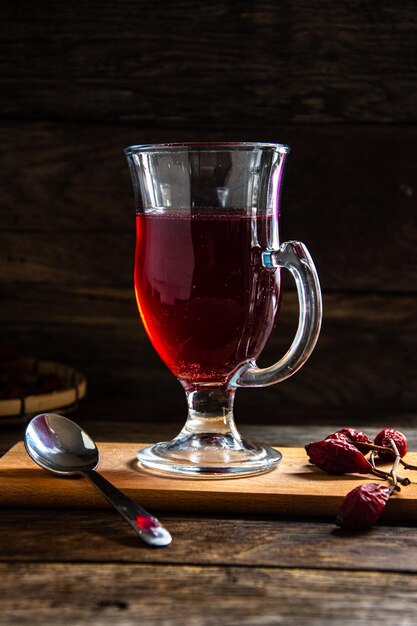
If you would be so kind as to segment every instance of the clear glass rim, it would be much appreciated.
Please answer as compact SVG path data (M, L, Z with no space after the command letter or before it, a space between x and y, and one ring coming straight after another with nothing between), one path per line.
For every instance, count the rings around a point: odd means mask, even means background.
M140 144L131 145L125 148L124 152L127 157L133 154L146 152L151 153L167 152L168 153L191 151L210 151L214 152L232 150L246 150L269 149L282 154L286 154L290 152L290 148L287 144L260 142L181 142L177 143Z

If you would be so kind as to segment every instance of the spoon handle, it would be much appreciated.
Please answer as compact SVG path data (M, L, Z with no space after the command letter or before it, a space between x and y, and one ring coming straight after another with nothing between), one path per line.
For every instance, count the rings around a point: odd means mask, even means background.
M155 546L165 546L170 544L172 540L171 535L158 520L147 512L146 510L126 496L99 473L94 470L90 470L82 472L125 519L139 536L144 541L150 545Z

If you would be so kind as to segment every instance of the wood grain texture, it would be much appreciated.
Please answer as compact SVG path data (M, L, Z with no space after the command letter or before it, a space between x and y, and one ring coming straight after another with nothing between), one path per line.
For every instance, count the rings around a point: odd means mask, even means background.
M47 510L36 513L32 511L2 509L0 523L0 562L15 562L142 563L184 565L214 565L341 570L380 571L415 573L417 569L415 554L417 540L414 526L388 526L380 523L369 532L355 533L341 532L331 521L269 517L182 516L162 514L159 518L173 535L174 541L167 550L150 550L133 536L130 530L118 516L106 511L93 513L74 509L69 516L67 510ZM10 541L10 528L14 529L13 542Z
M154 552L139 544L123 521L110 511L96 512L93 519L89 512L3 510L0 519L0 604L2 625L87 623L99 626L116 622L124 625L137 624L139 614L145 624L196 625L276 624L281 621L298 626L370 624L414 626L416 596L414 555L416 540L414 527L377 525L370 533L341 535L329 522L261 517L184 517L162 515L161 519L174 533L174 541L168 549ZM309 424L302 426L266 427L246 426L247 434L256 432L265 439L290 442L302 437L319 438L334 428ZM97 434L109 435L115 432L132 440L150 428L147 424L109 422L89 422ZM409 416L401 426L409 428L410 441L415 441L415 417ZM155 427L150 434L168 436L171 426ZM368 431L372 436L378 427ZM366 418L360 426L367 427Z
M405 433L411 450L417 449L417 414L393 414L389 412L375 413L370 410L340 413L333 410L319 408L315 411L299 410L290 407L286 414L275 416L274 425L256 421L238 420L239 432L245 437L269 446L302 447L308 442L320 440L344 426L356 427L364 431L372 438L383 428L389 425ZM138 421L138 401L134 398L110 398L105 396L94 400L88 399L67 416L79 423L95 440L106 442L118 440L127 443L135 443L140 440L147 443L171 439L176 435L183 424L182 420L184 416L177 415L177 421L164 421L160 418L152 421ZM26 423L1 426L0 455L6 453L10 448L23 439Z
M35 285L26 283L21 286L8 285L0 286L0 343L11 344L19 354L30 354L75 366L87 376L90 396L97 399L102 393L136 397L138 414L143 419L174 419L180 422L185 414L185 397L181 387L156 354L146 337L137 312L132 288ZM337 412L361 409L372 413L413 411L417 408L417 316L417 296L346 294L325 294L323 327L316 349L308 362L295 376L281 384L259 390L239 390L236 403L236 414L245 418L252 415L261 421L277 419L300 407L333 407ZM261 365L271 364L286 351L294 334L298 311L295 293L285 293L277 326L260 360Z
M132 278L134 243L132 190L121 147L130 142L175 139L175 133L126 127L23 122L4 126L1 132L5 175L0 198L3 207L0 235L0 342L13 345L19 353L60 360L84 369L92 385L92 393L108 392L138 394L146 414L183 414L183 393L145 340L133 299ZM417 270L416 243L417 135L412 127L292 128L283 129L283 139L295 147L289 163L283 201L282 238L300 238L307 242L314 256L325 293L323 331L317 348L307 366L284 385L263 390L265 420L274 415L277 407L300 406L370 407L412 410L417 407L415 325ZM264 363L271 362L288 347L297 312L294 295L285 298L278 329L265 354ZM238 399L244 415L256 408L260 395L242 391ZM162 386L173 403L152 404L156 388ZM290 279L285 281L286 292L294 289ZM31 150L24 150L30 140Z
M293 626L345 626L374 624L412 626L415 619L415 602L417 598L417 577L394 573L338 572L336 577L333 571L244 567L210 567L192 566L105 564L93 568L87 564L14 564L0 564L0 609L4 626L32 624L56 624L57 618L62 625L88 623L94 626L118 623L124 626L137 625L139 615L141 622L151 626L219 626L253 625L261 623L268 626L284 623ZM377 607L379 620L374 621Z
M8 117L126 122L161 128L211 129L226 131L239 120L241 127L267 132L276 121L317 122L357 121L362 122L415 122L417 106L415 47L417 9L413 0L403 0L400 8L394 0L372 7L365 3L327 0L313 6L308 0L291 0L279 3L268 0L250 4L235 0L226 3L216 0L201 4L184 0L174 3L161 1L157 10L150 0L112 2L104 5L96 0L88 3L78 0L64 7L49 1L37 8L28 0L23 0L16 6L10 2L3 3L1 11L2 33L0 70L4 87L2 112Z
M375 413L370 410L340 413L332 409L320 409L316 411L298 410L290 407L285 415L276 415L273 424L267 425L261 422L256 422L253 416L250 422L238 419L239 432L245 437L266 445L282 447L302 447L312 441L320 440L344 426L355 427L367 433L372 439L384 427L391 426L405 433L411 450L417 450L417 414ZM176 422L163 421L161 416L151 422L138 420L138 402L135 398L111 399L105 396L88 400L76 409L69 417L78 423L96 440L110 443L116 440L127 443L162 441L172 439L183 425L183 416L178 415ZM0 454L4 454L14 445L23 439L25 424L1 427Z
M2 284L25 286L21 283L30 282L34 284L72 284L82 286L110 287L118 284L122 287L131 286L133 281L134 231L118 233L98 230L89 233L76 231L59 233L52 233L47 231L27 232L0 232L0 244L2 252L1 271L0 277Z
M183 395L144 340L130 296L134 245L132 189L122 149L129 143L184 140L277 140L292 145L282 203L282 239L304 239L313 254L325 292L337 300L326 300L325 321L319 346L308 365L284 386L263 391L264 405L257 394L241 393L238 400L244 417L256 410L267 420L291 406L319 406L412 410L417 407L414 315L417 278L416 229L417 153L415 63L416 5L407 0L400 7L391 0L379 8L328 0L313 9L307 0L276 3L265 0L250 7L234 0L226 4L213 0L200 6L187 0L155 6L147 0L100 4L76 2L65 8L50 2L37 9L25 0L17 5L6 1L1 7L0 70L4 84L0 132L0 155L3 177L0 193L0 316L2 343L11 343L18 352L62 360L86 370L94 393L138 394L142 410L152 418L162 412L173 417L183 413ZM271 343L271 355L287 347L294 302L287 321L280 322L284 333ZM343 297L347 292L376 299L355 300L354 313ZM152 403L157 388L163 388L171 402ZM375 322L376 308L388 315Z
M122 150L125 145L144 142L203 139L197 130L187 137L182 129L166 133L145 128L47 123L22 123L2 124L0 132L4 178L0 191L0 205L4 207L0 224L0 278L2 285L27 282L116 287L131 285L134 248L134 207L131 183ZM288 162L282 202L281 239L301 239L308 245L317 265L324 290L343 290L414 292L417 279L417 229L414 217L417 209L417 131L412 127L349 126L345 127L284 127L281 122L272 126L268 138L288 143L294 148ZM235 137L249 139L246 129L232 131ZM262 139L262 133L252 135L255 140ZM207 138L216 139L213 131Z
M283 457L278 467L271 472L248 478L217 480L201 480L158 476L142 469L136 461L136 453L144 444L100 443L100 471L109 481L134 500L138 500L151 511L197 512L255 515L287 515L321 517L335 517L345 495L352 489L375 478L368 475L348 474L336 477L325 473L309 463L304 448L280 448ZM38 467L29 457L22 441L0 459L0 507L44 508L84 508L93 509L110 508L108 503L89 483L79 478L72 479L54 476ZM383 514L383 518L404 522L417 521L417 483L413 483L390 499ZM405 459L413 465L417 465L417 454L411 452Z
M90 398L73 415L98 440L148 441L173 436L185 420L184 393L151 349L139 324L131 292L134 238L132 189L122 151L126 144L164 141L221 140L281 141L292 145L282 200L282 238L305 240L313 255L325 290L325 320L319 345L308 364L292 379L270 389L239 391L235 410L243 434L271 444L298 445L318 439L342 425L358 425L372 435L383 425L404 429L414 450L417 446L416 413L417 175L416 2L412 1L375 3L299 0L246 2L210 0L204 3L130 0L38 4L24 0L1 3L0 68L3 89L0 111L0 343L12 344L20 353L55 358L83 369L90 380ZM387 625L416 626L415 528L381 525L361 536L341 536L328 521L216 516L162 516L175 538L168 550L151 551L138 544L123 521L110 511L62 511L3 510L0 519L0 621L2 625L145 624L151 626L277 626L320 626ZM264 361L286 348L296 312L295 298L290 294ZM23 425L1 428L0 453L22 435ZM258 426L266 420L279 426Z
M239 431L243 436L266 445L282 447L303 447L310 442L320 440L344 426L348 425L362 430L373 439L382 428L391 425L405 433L411 450L417 449L417 414L401 415L386 414L378 419L368 413L344 415L342 421L334 419L340 417L333 411L326 410L312 414L291 411L285 419L277 419L273 426L255 422L243 423L239 427ZM139 441L149 442L168 439L177 434L176 426L168 422L155 422L151 424L132 419L128 421L110 419L110 412L104 419L101 411L96 408L97 414L91 409L79 411L77 418L94 438L102 441L111 442L116 440L134 443ZM129 417L129 410L126 406L124 412ZM135 415L133 406L130 414Z

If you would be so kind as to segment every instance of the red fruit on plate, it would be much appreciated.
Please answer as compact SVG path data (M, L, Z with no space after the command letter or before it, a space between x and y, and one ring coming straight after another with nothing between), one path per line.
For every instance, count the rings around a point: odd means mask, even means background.
M378 519L382 513L391 494L390 489L382 484L374 483L370 483L359 486L348 493L343 500L336 519L336 524L345 529L352 530L363 530L372 526Z
M408 443L406 438L404 434L397 430L390 428L385 428L377 434L374 440L375 445L390 448L390 444L389 439L392 439L395 443L398 449L398 451L401 457L405 456L408 450ZM378 456L382 459L387 460L392 460L395 456L394 451L378 451Z
M362 453L352 444L341 439L327 439L327 440L310 443L306 446L306 450L311 462L321 469L329 473L335 474L354 473L373 473L372 466Z

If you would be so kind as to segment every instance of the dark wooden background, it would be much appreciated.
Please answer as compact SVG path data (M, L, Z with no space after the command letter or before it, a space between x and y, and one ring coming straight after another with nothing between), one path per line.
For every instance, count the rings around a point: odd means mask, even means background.
M334 422L359 413L371 416L412 412L417 409L417 11L415 0L375 2L352 0L259 0L155 1L147 0L74 0L68 3L4 0L1 4L0 65L1 84L0 167L0 343L12 346L17 352L63 361L84 370L90 381L90 398L130 398L139 419L174 419L179 425L186 410L182 389L154 353L139 322L133 297L134 199L122 148L131 143L184 140L250 140L286 142L294 148L288 163L283 200L282 238L299 238L308 245L318 267L324 294L324 325L317 349L303 370L283 384L262 390L240 390L237 411L241 420L312 419L329 411ZM288 347L298 311L293 286L289 280L279 324L263 361L268 362Z

